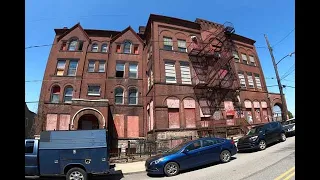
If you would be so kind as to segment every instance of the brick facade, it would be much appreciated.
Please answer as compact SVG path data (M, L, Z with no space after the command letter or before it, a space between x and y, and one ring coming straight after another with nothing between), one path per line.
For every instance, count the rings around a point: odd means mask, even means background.
M176 136L197 136L197 129L206 127L208 123L220 124L232 124L232 120L237 116L248 119L248 111L252 118L252 125L270 121L271 107L275 103L270 102L262 69L254 44L255 41L238 35L233 36L239 56L239 62L234 61L234 67L236 72L240 71L244 73L246 88L241 89L240 96L241 108L236 109L232 103L225 102L225 107L210 117L204 116L194 93L193 86L195 73L189 60L188 51L182 48L184 41L187 48L193 36L200 38L206 34L204 30L213 28L215 23L198 19L194 22L152 14L149 18L147 25L139 27L139 33L135 32L130 26L122 31L92 30L83 29L79 23L71 28L55 29L56 34L46 67L40 97L39 109L41 118L36 119L42 124L43 129L48 129L47 125L56 130L63 129L74 130L78 129L81 121L81 127L88 127L94 124L96 128L107 128L113 137L121 140L149 137L153 139L161 139ZM166 74L169 70L164 67L171 66L175 74L175 83L166 83ZM172 38L172 49L164 48L166 38ZM252 73L254 87L249 89L248 74ZM249 64L243 64L242 54L246 54ZM258 88L255 74L259 75L261 88ZM250 56L254 56L255 65L250 65ZM191 77L192 83L188 83L185 72ZM232 118L228 118L234 110L238 112ZM70 69L74 68L76 61L75 75ZM102 52L105 45L107 45L107 52ZM71 93L72 99L66 101ZM64 65L64 70L57 70Z

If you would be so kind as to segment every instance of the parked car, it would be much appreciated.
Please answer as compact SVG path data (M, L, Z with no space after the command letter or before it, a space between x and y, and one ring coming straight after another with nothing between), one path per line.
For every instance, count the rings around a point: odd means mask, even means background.
M295 135L295 118L290 118L292 119L289 119L282 123L282 125L285 131L287 137L288 136Z
M263 125L261 125L254 127L244 136L239 139L237 145L238 151L257 149L262 150L266 149L267 145L268 145L277 141L285 141L286 137L285 132L280 122L271 122Z
M149 174L164 174L168 176L173 176L178 174L180 170L183 170L192 168L207 164L218 161L225 163L229 161L231 157L237 153L237 150L233 140L221 138L207 137L183 143L173 148L162 154L157 155L146 160L145 164L146 170Z

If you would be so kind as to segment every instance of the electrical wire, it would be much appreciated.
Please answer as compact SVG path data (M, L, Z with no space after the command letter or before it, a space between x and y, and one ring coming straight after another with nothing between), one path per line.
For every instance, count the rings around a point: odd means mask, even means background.
M272 46L272 48L279 44L280 43L290 35L295 29L294 27L294 29L290 31L287 35L275 44Z

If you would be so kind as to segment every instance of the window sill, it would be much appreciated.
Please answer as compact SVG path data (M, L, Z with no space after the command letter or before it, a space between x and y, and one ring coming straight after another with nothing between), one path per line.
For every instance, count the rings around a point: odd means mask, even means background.
M117 52L115 53L120 54L133 55L141 55L138 53L139 54L129 53Z
M94 97L100 97L102 95L98 94L87 94L87 96Z
M88 53L97 53L108 54L108 52L101 52L97 51L99 52L88 51Z
M82 76L71 76L65 75L61 76L57 75L50 75L50 77L63 77L76 78L74 77L79 78Z
M73 51L65 50L59 50L59 52L83 52L83 50L77 50Z
M160 50L172 52L178 52L179 53L188 54L188 52L183 52L175 50L169 50L161 48Z
M89 73L105 73L105 71L103 72L86 72Z

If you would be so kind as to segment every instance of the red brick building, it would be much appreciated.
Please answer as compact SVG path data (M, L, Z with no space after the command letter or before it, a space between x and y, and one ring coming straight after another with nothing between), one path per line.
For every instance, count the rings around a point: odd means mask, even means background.
M199 136L199 130L217 126L223 127L240 125L239 119L245 119L248 124L257 124L270 121L272 116L271 106L280 102L270 101L261 65L254 45L255 41L233 33L229 36L235 47L231 54L233 58L228 69L220 72L234 72L235 81L231 83L233 92L238 92L232 98L222 100L212 114L201 107L201 103L195 92L195 85L201 84L200 75L196 71L190 57L195 40L201 42L224 26L198 18L195 22L174 18L151 14L146 26L140 26L138 34L130 26L122 31L116 31L83 29L79 23L71 28L55 29L56 34L46 67L40 97L38 123L43 130L67 130L107 128L114 139L126 141L130 139L148 138L155 139L165 139L182 136ZM215 42L216 38L210 42Z

